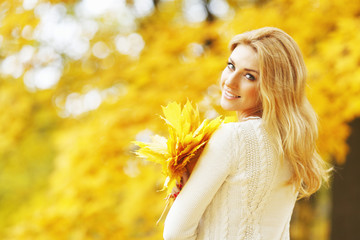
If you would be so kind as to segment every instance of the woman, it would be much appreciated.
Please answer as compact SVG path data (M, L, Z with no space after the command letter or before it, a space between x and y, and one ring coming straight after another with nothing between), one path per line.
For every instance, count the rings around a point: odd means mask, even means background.
M164 240L194 239L217 240L254 239L289 239L289 224L295 202L298 198L307 197L316 192L320 187L323 179L327 179L328 173L322 160L317 153L315 143L317 136L317 118L305 95L306 73L304 61L299 48L293 39L279 28L266 27L235 36L230 43L231 54L226 67L222 74L220 86L222 91L221 106L226 110L237 111L239 122L224 124L213 134L186 183L174 202L166 218L164 232Z

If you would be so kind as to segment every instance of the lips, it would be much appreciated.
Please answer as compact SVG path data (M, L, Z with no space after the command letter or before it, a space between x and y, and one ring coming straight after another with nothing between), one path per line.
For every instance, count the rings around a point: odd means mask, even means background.
M234 99L241 98L241 96L239 96L230 92L227 90L224 91L224 96L229 99Z

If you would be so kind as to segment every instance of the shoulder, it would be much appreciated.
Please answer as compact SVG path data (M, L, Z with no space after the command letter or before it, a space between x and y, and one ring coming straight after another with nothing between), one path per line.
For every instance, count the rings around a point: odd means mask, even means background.
M250 133L254 131L259 132L263 132L264 130L262 123L263 123L262 119L260 118L251 118L241 122L235 122L224 124L227 125L231 125L227 127L228 131L230 131L230 129L234 132L235 136L246 134L252 134Z
M248 119L244 121L240 122L230 123L232 124L233 132L234 147L238 149L238 147L240 152L250 151L248 149L257 149L261 146L270 144L270 139L267 132L264 127L262 118L251 118L253 119Z
M213 146L225 148L230 148L237 147L240 142L246 142L251 138L258 136L260 134L261 136L263 131L262 126L262 120L258 118L254 119L249 119L245 121L239 122L235 122L225 123L221 124L219 128L215 131L209 140L208 145Z
M254 138L262 138L266 133L262 125L262 118L253 118L240 122L235 122L225 123L221 124L219 128L215 131L209 140L209 145L220 147L224 147L229 148L238 146L239 143L243 142L247 142Z
M219 126L219 127L211 136L207 145L217 146L218 147L229 146L229 142L233 141L235 136L234 134L236 129L236 125L233 123L224 123Z
M262 123L262 119L260 118L251 118L241 122L235 122L223 123L214 133L212 138L232 137L232 138L242 132L246 132L254 130L258 131L259 130L263 130Z
M233 123L225 123L221 124L211 136L207 143L205 147L205 152L214 152L211 154L215 154L221 153L222 158L223 157L227 157L233 154L233 150L237 145L237 124L232 122Z
M231 140L234 140L236 137L236 133L238 130L238 129L242 127L243 123L237 122L231 122L227 123L222 123L219 127L213 134L210 139L210 142L217 142L221 144L227 143Z

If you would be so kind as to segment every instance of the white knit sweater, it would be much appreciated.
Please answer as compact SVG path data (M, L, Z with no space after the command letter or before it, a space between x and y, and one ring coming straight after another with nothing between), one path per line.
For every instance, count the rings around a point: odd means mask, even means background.
M288 163L280 161L275 154L267 134L261 124L262 120L258 118L234 123L223 124L212 136L200 157L188 181L174 202L166 218L163 236L165 240L180 240L184 239L211 240L282 240L289 239L289 224L297 195L293 185L286 184L292 174Z

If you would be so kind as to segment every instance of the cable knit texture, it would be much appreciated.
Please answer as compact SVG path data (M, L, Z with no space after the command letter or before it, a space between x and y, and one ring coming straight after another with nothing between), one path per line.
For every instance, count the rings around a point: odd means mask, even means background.
M243 122L230 123L224 124L215 132L206 146L195 167L192 174L172 206L165 221L164 240L180 240L184 239L213 240L289 240L289 224L297 195L293 185L286 184L291 176L291 168L286 161L281 162L276 155L266 131L262 126L262 119L257 119L249 119Z

